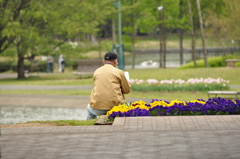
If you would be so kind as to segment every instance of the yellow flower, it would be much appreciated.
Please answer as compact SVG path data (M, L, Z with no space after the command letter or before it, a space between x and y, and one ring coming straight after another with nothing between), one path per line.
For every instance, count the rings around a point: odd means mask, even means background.
M123 113L128 111L129 109L129 107L125 105L117 105L119 106L114 106L111 110L107 112L106 116L108 116L112 114L114 112L118 112L119 111Z
M161 106L166 107L167 105L168 104L164 101L155 101L152 103L150 103L151 108L155 107L156 106Z
M138 108L143 109L149 110L147 109L150 109L146 106L145 105L146 103L141 100L139 101L137 101L132 104L129 109L130 110Z
M186 102L183 101L173 100L167 105L169 107L174 105L175 103L179 104L184 103L182 104L186 106Z
M174 105L175 103L180 104L182 103L185 107L187 105L185 101L173 100L169 102L171 103L166 103L166 102L162 100L163 101L155 101L151 103L150 102L150 107L146 106L144 101L140 100L141 101L137 101L132 104L131 105L130 107L125 104L120 105L116 106L114 106L111 110L107 112L106 116L110 116L113 112L119 112L119 111L123 113L133 109L139 108L140 109L150 110L149 109L154 107L157 106L170 107ZM187 102L194 103L198 103L205 104L206 102L198 100L191 100L193 101L189 101Z
M198 100L191 100L193 101L189 101L187 102L194 103L198 103L205 104L206 102Z

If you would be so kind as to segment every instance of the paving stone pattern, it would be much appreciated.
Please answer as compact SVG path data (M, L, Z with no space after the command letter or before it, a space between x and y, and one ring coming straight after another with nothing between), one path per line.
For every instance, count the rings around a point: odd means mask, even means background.
M207 159L240 159L240 115L227 115L225 116L188 116L148 117L136 117L116 118L113 125L77 126L54 127L36 128L9 128L1 129L1 157L4 159L53 159L78 159L95 158L100 159L129 158L169 159L175 158L182 159L192 159L196 158Z

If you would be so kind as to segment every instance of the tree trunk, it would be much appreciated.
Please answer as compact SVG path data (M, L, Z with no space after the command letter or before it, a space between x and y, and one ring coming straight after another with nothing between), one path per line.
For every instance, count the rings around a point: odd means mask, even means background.
M182 29L178 29L178 33L180 41L179 44L180 50L179 54L180 52L180 65L183 65L183 42L184 30Z
M131 20L132 34L132 69L136 68L135 67L135 35L136 37L135 30L135 26L134 28L135 24L134 17L134 12L132 12L131 15ZM133 5L133 0L131 0L131 5Z
M98 44L99 58L100 59L102 59L101 55L102 49L101 42L102 44L102 38L101 40L102 34L102 28L103 28L100 24L100 26L99 29L100 27L98 34L97 33Z
M18 41L16 45L15 46L17 51L18 59L17 71L18 75L18 79L22 79L25 78L24 65L24 58L25 60L23 52L26 52L27 49L23 46L23 38L20 37L16 40ZM34 59L34 56L33 57Z
M206 50L205 41L204 31L202 17L201 13L201 9L199 0L196 0L197 4L199 19L201 31L201 35L203 48L204 60L206 68L207 67L209 67L208 64L208 59Z
M132 69L136 68L135 67L135 61L136 57L135 52L135 36L134 27L133 25L132 39Z
M192 40L192 61L194 62L194 66L196 69L197 65L196 60L195 45L195 35L193 22L192 9L190 0L188 0L188 5L190 17L191 32Z
M101 44L102 40L101 39L101 35L99 38L99 42L98 40L99 44L99 59L102 59L101 54L102 48Z
M22 79L25 78L24 69L24 57L21 56L21 54L18 54L18 64L17 69L18 75L18 79Z
M162 34L163 48L163 68L166 68L166 51L167 43L166 45L167 41L167 30L166 29L164 19L165 21L164 13L165 9L163 9L162 12L162 22L163 20L162 25Z
M178 34L180 42L179 40L179 46L180 50L179 54L180 58L180 66L183 65L183 43L184 29L182 28L178 28L180 29L177 29ZM182 19L183 17L184 12L183 14L184 11L183 4L183 0L180 0L179 3L180 10L179 13L179 19Z
M112 40L114 44L116 41L116 35L115 26L115 22L113 18L112 21Z
M160 55L159 64L159 68L162 68L163 66L163 43L161 38L160 36L160 46L159 57ZM161 34L159 35L161 36Z
M162 67L166 68L166 57L167 43L167 39L164 39L163 44L164 44L163 47L163 56L164 66Z
M160 40L159 44L160 48L159 53L159 68L162 68L163 66L163 32L162 28L163 28L161 20L162 20L162 13L160 10L159 15L159 20L161 23L159 25L159 42Z

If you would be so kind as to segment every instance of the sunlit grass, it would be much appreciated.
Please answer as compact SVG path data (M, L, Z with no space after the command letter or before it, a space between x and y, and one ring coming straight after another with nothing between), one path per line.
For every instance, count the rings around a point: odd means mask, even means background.
M178 68L170 69L143 69L127 70L130 74L130 78L133 79L141 79L145 80L150 79L164 80L177 79L181 79L186 80L192 78L209 78L207 77L214 78L222 78L226 80L228 80L231 82L228 84L240 84L240 68L234 68L223 67L219 68L203 68L183 69L176 69Z
M127 97L147 99L157 99L170 100L168 101L177 99L180 100L187 101L195 99L208 99L207 92L205 91L202 92L198 91L182 91L166 92L160 91L162 92L156 92L146 91L142 92L136 91L131 91L131 93L124 96ZM133 100L132 102L134 102Z
M94 125L94 124L97 120L98 119L94 119L90 120L67 120L51 121L29 121L26 123L42 123L51 124L55 124L57 126L85 126Z
M66 73L62 74L45 74L37 76L27 77L24 79L0 79L0 84L17 85L82 85L84 86L93 84L93 81L92 76L87 76L79 77L81 76L72 75L72 73Z
M164 69L160 68L152 69L132 69L124 70L129 72L130 74L130 78L133 79L144 79L144 80L153 78L154 79L160 80L181 79L186 80L192 78L219 78L219 77L230 81L229 85L230 84L240 84L240 68L218 67L220 68L196 68L186 69L170 68ZM84 86L93 85L93 81L92 77L82 78L78 77L80 76L75 76L70 73L66 73L62 74L49 74L23 79L0 79L0 84L17 85L75 85L79 86L82 85Z
M181 79L186 80L190 78L222 78L230 81L230 85L240 85L240 68L231 68L225 67L223 68L206 68L184 69L176 69L178 68L170 69L133 69L135 70L130 69L125 71L129 71L131 79L142 79L144 80L153 78L159 80ZM69 73L65 73L63 74L48 74L35 77L28 78L20 80L16 79L4 79L0 80L0 85L45 85L65 86L69 85L74 86L93 86L93 78L85 78L81 79ZM125 96L127 97L146 98L151 99L153 98L171 100L175 99L182 100L192 100L198 98L207 99L207 92L204 91L200 92L175 91L171 92L163 92L165 91L153 92L148 91L142 92L133 91L129 94ZM6 94L19 95L78 95L89 96L91 91L92 90L23 90L1 90L0 93L2 95ZM240 91L239 89L234 91Z

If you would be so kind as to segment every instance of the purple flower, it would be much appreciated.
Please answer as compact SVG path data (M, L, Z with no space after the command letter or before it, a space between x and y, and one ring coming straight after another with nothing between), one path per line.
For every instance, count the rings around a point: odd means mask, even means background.
M187 102L185 106L183 103L176 103L172 106L168 107L158 106L156 106L148 110L144 109L136 108L123 113L119 111L120 112L114 112L107 117L110 119L117 117L125 117L146 116L162 116L171 115L169 116L176 115L208 115L229 114L240 114L240 100L237 100L233 101L218 97L219 98L211 98L207 100L205 104L200 103L196 102L195 103L191 102ZM163 100L153 99L152 102L157 101L161 101ZM150 107L150 104L146 104L146 106ZM197 100L201 101L205 100L199 99ZM168 103L170 102L164 101Z

